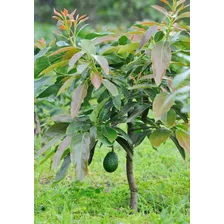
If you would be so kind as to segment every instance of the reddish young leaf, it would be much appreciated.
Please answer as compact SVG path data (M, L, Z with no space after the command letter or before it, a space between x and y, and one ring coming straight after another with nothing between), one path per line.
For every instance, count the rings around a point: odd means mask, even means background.
M55 7L54 10L54 14L60 17L62 17L60 13L55 10Z
M156 82L157 86L159 86L166 71L169 67L171 60L171 50L170 46L168 42L162 43L163 42L158 42L153 48L151 53L152 65L153 74Z
M109 65L107 59L103 56L96 55L92 55L101 67L103 70L105 74L109 74Z
M64 82L64 83L59 90L57 94L57 97L59 95L67 89L72 83L72 82L75 78L75 76L73 76L71 77Z
M190 155L190 136L188 132L181 129L177 129L179 130L176 130L176 137L178 141L182 148L183 147Z
M68 15L68 10L64 8L64 9L63 13L65 17L66 16Z
M168 15L168 11L164 8L158 5L152 5L152 9L153 8L167 16Z
M72 118L74 118L78 115L82 102L86 95L87 94L88 84L84 83L81 84L74 90L72 98L71 107L71 114Z
M67 30L67 28L63 25L61 25L59 26L60 30Z
M60 19L61 21L61 18L57 16L53 16L51 17L59 21Z
M73 50L77 52L80 50L74 47L64 47L62 48L61 48L50 54L50 56L56 55L60 53L68 51Z
M98 72L91 72L91 81L94 87L97 89L101 86L102 82L102 75Z
M94 45L104 42L117 40L117 37L113 36L102 36L104 37L95 38L92 42Z
M138 50L140 50L143 46L150 38L153 34L157 32L157 26L153 26L149 27L147 31L145 33L139 45Z
M79 52L74 55L73 56L69 61L69 66L68 70L72 69L74 65L74 64L86 53L82 51L80 52Z
M166 0L159 0L162 2L168 5L169 5L169 2Z

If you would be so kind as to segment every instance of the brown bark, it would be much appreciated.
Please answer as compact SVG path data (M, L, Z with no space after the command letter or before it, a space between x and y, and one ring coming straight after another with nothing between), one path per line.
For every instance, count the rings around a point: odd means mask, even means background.
M135 182L133 170L133 157L134 153L133 150L133 146L131 146L132 148L132 155L131 157L128 153L126 156L126 170L127 176L130 192L130 208L131 208L136 211L138 211L138 191L137 186ZM132 125L133 127L132 123L128 123L128 134L131 138L133 128Z

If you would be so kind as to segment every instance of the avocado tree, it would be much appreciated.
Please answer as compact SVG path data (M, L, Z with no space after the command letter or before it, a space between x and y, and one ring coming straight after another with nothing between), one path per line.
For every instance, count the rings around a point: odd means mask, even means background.
M94 150L105 145L113 150L105 157L103 165L106 171L111 172L116 171L118 160L114 147L115 143L119 143L126 153L126 168L127 178L130 190L130 207L137 211L138 207L138 191L133 172L133 161L135 149L147 137L152 146L156 149L170 138L185 160L186 150L189 154L189 26L182 21L189 16L188 5L184 5L185 0L173 0L172 4L166 0L162 0L164 7L152 4L152 8L160 12L163 16L161 23L150 21L138 22L120 36L107 31L89 33L83 37L79 35L86 26L84 22L89 18L85 15L79 16L75 10L70 13L65 9L59 12L54 9L54 14L53 18L57 20L57 25L59 29L54 32L58 37L48 44L43 38L34 45L40 50L35 56L34 74L35 82L35 111L38 116L46 105L56 109L46 118L40 116L40 120L45 119L45 124L41 130L45 143L43 147L34 153L36 157L43 157L45 162L48 158L52 158L52 169L57 171L55 181L59 181L64 177L70 165L74 166L77 179L81 181L87 176L88 168L94 157Z

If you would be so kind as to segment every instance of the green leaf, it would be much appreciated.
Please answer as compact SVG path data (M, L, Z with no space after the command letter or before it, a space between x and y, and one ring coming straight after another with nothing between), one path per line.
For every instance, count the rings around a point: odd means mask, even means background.
M96 89L97 89L101 86L102 82L102 75L98 72L96 72L92 71L90 75L91 81L91 82Z
M171 95L163 92L158 94L157 94L155 98L154 97L153 106L153 114L156 120L158 120L158 118L159 118L165 113L170 110L170 109L174 103L174 99L169 96Z
M150 138L149 137L151 143L153 147L157 148L158 147L168 139L171 133L171 131L166 129L158 129L156 130L155 130L151 133Z
M93 126L89 129L90 133L90 148L94 148L93 147L95 144L97 136L97 127L95 126Z
M165 113L164 119L161 119L166 127L169 128L173 127L175 125L176 119L176 113L174 109L170 109L167 113Z
M118 44L121 45L126 45L130 43L130 41L127 36L123 35L118 39Z
M95 55L96 53L96 48L92 42L91 40L86 40L84 39L80 41L80 44L82 48L86 53Z
M190 12L188 11L189 12L185 12L179 15L176 20L183 18L189 18L190 16Z
M120 128L118 127L113 128L117 131L118 135L121 135L122 139L123 137L131 146L133 144L132 140L127 133Z
M183 147L190 155L190 137L189 132L183 130L181 129L177 129L175 135L176 133L176 137L178 141L182 148Z
M52 139L43 147L41 149L37 151L36 156L37 157L38 157L42 154L48 149L53 146L59 143L59 142L64 135L65 134L60 134L56 136Z
M55 69L55 68L62 67L66 65L67 65L69 60L64 60L66 61L61 61L54 64L53 64L42 71L40 74L41 75L45 74Z
M83 100L87 94L88 84L86 83L81 83L74 91L73 93L71 105L71 114L72 118L76 117L78 114Z
M77 61L86 53L82 51L80 52L79 52L73 55L71 59L69 61L69 66L68 71L72 69Z
M60 163L61 158L64 152L67 148L70 142L71 138L71 136L66 136L62 141L58 147L58 148L53 158L52 169L55 170L58 166Z
M134 132L131 136L132 141L134 146L136 147L142 143L142 142L145 138L145 137L150 135L151 133L151 131L149 130L145 130L147 131L142 131L135 133Z
M108 75L109 73L109 65L107 59L103 56L96 55L92 55L94 58L98 63L101 67L103 69L104 73Z
M64 41L60 41L56 42L56 45L60 47L65 46L69 46L69 44Z
M64 82L64 83L59 90L57 94L58 97L61 93L63 93L70 85L71 87L71 85L73 81L76 77L77 76L73 76L71 77Z
M183 159L185 160L185 156L186 158L185 154L185 150L181 147L176 138L177 137L175 137L171 135L170 138L174 143L175 144Z
M104 79L102 80L103 84L111 94L112 96L116 97L119 93L117 87L112 83L108 80Z
M158 42L153 48L151 54L152 64L152 68L155 81L157 85L158 86L159 86L161 82L164 75L165 75L166 71L169 67L171 60L171 50L170 46L168 42L162 43L164 42Z
M44 136L46 136L52 138L60 134L65 134L66 130L66 129L68 126L68 124L66 123L57 123L53 125L49 128L47 130L44 134Z
M141 114L142 114L143 111L149 107L149 105L140 105L134 109L129 116L127 120L127 124L129 122L131 122L137 117Z
M190 72L188 68L187 70L186 70L180 74L175 75L175 76L172 82L172 88L176 88L189 78Z
M138 48L139 44L140 43L132 43L125 45L121 46L119 50L118 49L118 54L127 53L127 52L131 53Z
M114 33L110 32L101 32L99 33L95 32L93 33L88 33L85 37L85 39L92 39L98 37L106 36Z
M118 142L130 157L132 158L133 154L133 149L132 148L129 144L125 139L121 137L117 137L116 141Z
M70 152L64 159L63 163L61 167L56 174L55 182L57 182L63 179L64 178L71 163Z
M37 53L34 57L34 62L39 58L43 56L47 53L50 48L50 47L46 48L45 48L39 51L38 54Z
M54 115L51 119L56 122L62 122L69 123L73 121L73 118L72 120L71 115L61 114L56 114L58 115Z
M42 98L48 97L52 95L56 96L61 86L61 84L54 84L50 86L46 89L37 97Z
M118 96L112 98L113 103L114 105L117 110L120 110L121 106L121 99L120 95L116 95Z
M106 98L101 102L94 108L92 113L91 113L89 117L90 117L90 120L94 123L96 123L100 112L104 106L105 104L109 99L110 98Z
M45 76L39 79L34 81L34 96L37 97L43 92L50 86L54 84L56 81L56 76Z
M75 167L76 172L76 176L79 181L83 180L87 174L88 170L88 162L90 151L90 137L89 133L85 133L83 134L77 134L72 137L70 145L71 147L71 160Z
M155 42L158 42L162 40L164 36L164 32L163 31L159 31L155 34L154 38Z
M116 133L115 129L105 126L103 126L102 131L102 133L111 143L114 142L117 137L117 131Z
M94 147L89 147L91 148L90 153L90 155L88 161L88 167L92 162L92 161L94 154L97 143L96 141L93 146Z
M84 121L80 121L76 120L77 121L74 121L68 125L66 132L67 135L72 135L77 133L81 131L85 131L84 132L89 130L90 128L90 124Z

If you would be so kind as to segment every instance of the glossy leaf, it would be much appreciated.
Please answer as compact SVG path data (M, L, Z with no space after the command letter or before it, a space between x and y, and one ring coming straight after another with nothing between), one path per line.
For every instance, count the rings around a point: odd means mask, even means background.
M122 96L118 95L117 96L112 98L113 104L117 110L120 110L121 108L121 97Z
M158 94L157 94L155 98L154 97L153 106L153 114L156 120L157 119L160 117L165 113L170 110L170 109L174 103L174 99L172 98L170 98L170 94L168 94L163 92Z
M151 7L162 13L167 16L168 15L168 11L164 8L158 5L152 5Z
M123 45L121 46L117 53L120 54L129 52L130 53L131 53L138 48L139 44L140 43L129 43L131 44Z
M112 96L116 97L119 93L117 87L111 82L109 80L103 79L103 84L111 94Z
M123 138L131 145L133 144L132 140L129 136L125 131L118 127L113 128L117 131L118 135L119 135Z
M71 107L71 114L72 118L76 117L78 114L83 100L87 94L88 84L84 83L81 84L74 90L72 98Z
M38 157L46 151L46 150L55 145L60 141L63 136L63 134L60 134L56 136L52 139L43 147L38 151L37 150L36 157Z
M178 19L186 18L189 18L190 16L190 12L185 12L181 14L177 17L176 21Z
M100 112L104 106L105 104L109 99L110 98L105 98L103 101L98 104L97 105L93 110L93 111L90 115L90 117L89 115L91 121L95 123L96 123Z
M111 143L114 142L117 137L117 131L116 133L115 129L109 127L103 126L102 131L102 133Z
M77 133L81 131L89 131L90 127L90 124L84 121L83 122L81 121L76 121L78 120L71 122L68 126L66 132L67 135L72 135Z
M158 147L168 139L171 133L171 131L166 129L158 129L156 130L155 130L151 133L150 138L149 137L151 143L153 147L157 148Z
M86 40L84 39L79 42L81 42L80 46L81 45L83 51L87 52L86 53L95 55L96 53L96 48L92 42L91 40Z
M71 115L62 114L58 114L54 116L53 115L52 120L56 122L61 122L70 123L73 119L72 120Z
M55 182L57 182L63 179L64 178L71 163L70 152L64 159L63 163L61 167L56 174Z
M155 42L158 42L162 40L164 36L164 32L162 31L160 31L156 33L154 37Z
M176 121L176 113L174 109L171 109L165 114L164 123L167 128L170 128L174 126Z
M77 134L72 137L70 145L71 147L71 160L75 167L76 172L76 176L79 181L83 180L87 174L88 170L88 162L90 151L90 135L87 133L83 133L85 134Z
M143 111L149 107L149 105L139 105L139 106L135 108L131 114L129 116L127 120L127 122L131 122L137 117L141 114L142 114Z
M71 50L76 53L80 50L79 49L74 47L65 47L61 48L57 50L50 54L50 56L56 55L61 53L64 52L71 51Z
M54 64L53 64L42 71L40 74L41 75L45 74L55 69L55 68L62 67L68 64L68 60L64 60L66 61L61 61Z
M164 75L165 75L166 71L169 67L171 60L171 50L170 46L168 42L162 43L163 42L158 42L153 48L151 54L152 64L152 68L155 81L157 85L158 86L159 86L161 82Z
M68 71L72 69L77 61L86 53L82 51L80 52L79 52L72 56L72 57L69 61L69 66Z
M107 59L103 56L96 55L92 55L94 58L96 60L103 70L105 74L109 74L109 65Z
M64 82L64 83L59 90L57 94L58 97L61 93L62 93L70 86L71 86L72 83L75 78L75 76L73 76L71 77Z
M34 96L37 97L43 92L50 86L54 84L56 81L56 76L45 76L39 79L34 81Z
M123 138L121 137L117 137L116 141L118 142L130 157L132 158L133 154L133 150L129 143Z
M91 81L94 87L97 89L101 86L102 82L102 75L98 72L94 72L92 71L90 75L91 79Z
M62 141L58 147L58 148L53 158L52 169L55 170L58 166L60 163L61 158L64 152L67 148L70 142L71 138L71 136L66 136Z
M159 27L156 26L150 26L146 32L144 33L143 38L142 38L140 43L138 49L141 49L144 45L150 38L151 36L157 32L157 28Z
M178 141L182 148L183 147L190 155L190 137L189 132L183 130L181 129L177 129L175 135L176 133L176 137Z
M184 160L185 160L186 155L185 154L185 150L181 147L176 138L176 137L171 135L170 138L174 143L181 155Z

